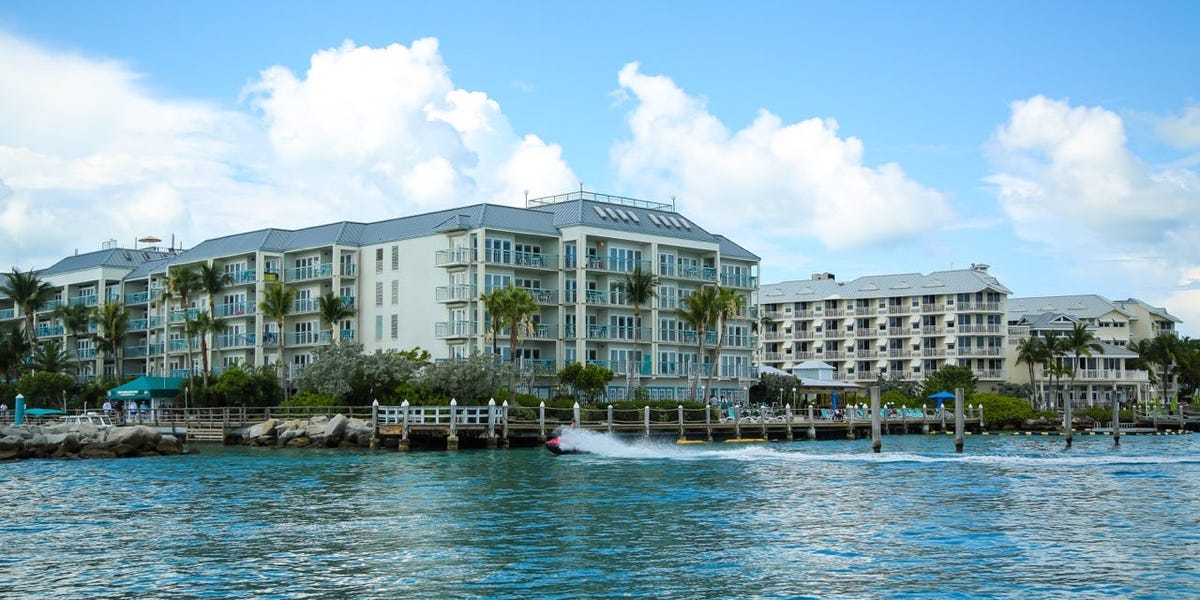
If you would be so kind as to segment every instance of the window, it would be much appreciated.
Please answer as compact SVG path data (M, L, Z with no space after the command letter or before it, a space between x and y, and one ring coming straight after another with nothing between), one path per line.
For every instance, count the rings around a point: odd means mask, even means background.
M376 273L383 273L383 256L384 250L381 248L377 248L375 252L375 269Z
M391 283L391 305L399 305L399 281L394 279Z
M394 340L398 339L399 330L399 326L398 315L394 314L391 317L391 326L390 337Z
M496 263L510 264L512 261L512 242L509 240L505 240L493 238L487 238L485 241L485 261Z
M383 286L383 282L376 282L375 286L375 305L379 307L383 306L384 295Z
M391 271L399 271L399 250L397 245L393 245L391 248Z
M376 315L375 320L375 341L382 341L383 337L383 315Z

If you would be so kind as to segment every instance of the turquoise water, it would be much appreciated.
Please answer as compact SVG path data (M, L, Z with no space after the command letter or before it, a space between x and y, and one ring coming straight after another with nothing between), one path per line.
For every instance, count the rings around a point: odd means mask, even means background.
M1069 452L1058 437L971 436L958 456L950 436L886 436L882 454L871 453L869 440L693 446L626 441L580 432L579 444L595 453L556 457L541 449L410 453L201 447L200 454L146 459L0 463L5 515L0 537L0 597L515 598L989 598L1161 598L1196 597L1200 588L1200 436L1126 436L1117 450L1109 437L1078 436Z

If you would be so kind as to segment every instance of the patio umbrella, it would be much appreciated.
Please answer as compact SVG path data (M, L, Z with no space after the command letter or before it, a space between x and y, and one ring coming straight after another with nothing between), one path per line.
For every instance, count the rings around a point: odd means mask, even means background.
M831 409L835 412L838 408L838 404L840 397L835 391L831 395Z
M34 417L40 417L67 414L63 411L58 409L42 408L30 408L25 410L26 415Z
M954 394L944 390L930 395L929 398L937 400L937 408L942 410L944 401L949 399L953 399L957 396Z

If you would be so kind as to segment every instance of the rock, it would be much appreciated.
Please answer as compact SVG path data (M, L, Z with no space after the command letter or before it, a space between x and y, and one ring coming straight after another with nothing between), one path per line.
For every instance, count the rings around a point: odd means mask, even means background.
M158 454L167 455L171 455L182 454L182 449L177 439L175 436L165 435L158 441L154 449Z
M80 451L79 456L85 458L114 458L118 455L111 448L104 446L92 445L90 446L86 446Z
M310 438L303 436L294 437L288 441L286 445L292 447L303 447L308 446L311 442Z
M324 436L328 444L335 445L341 441L346 431L349 419L345 416L341 414L337 414L327 421L324 428Z
M250 427L247 433L247 438L251 440L264 437L274 437L276 433L276 427L277 421L274 419L268 419L263 422Z

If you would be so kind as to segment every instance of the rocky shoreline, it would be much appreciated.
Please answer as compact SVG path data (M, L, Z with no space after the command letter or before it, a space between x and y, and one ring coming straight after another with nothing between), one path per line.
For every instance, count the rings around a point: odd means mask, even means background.
M183 454L183 448L179 440L173 435L165 435L153 428L141 425L101 428L87 423L69 424L6 426L0 428L0 461L36 458L121 458Z
M254 446L307 447L341 448L352 447L369 447L374 431L370 422L360 419L347 417L341 413L329 417L322 415L312 417L306 420L289 419L285 420L269 419L248 428L239 443Z

